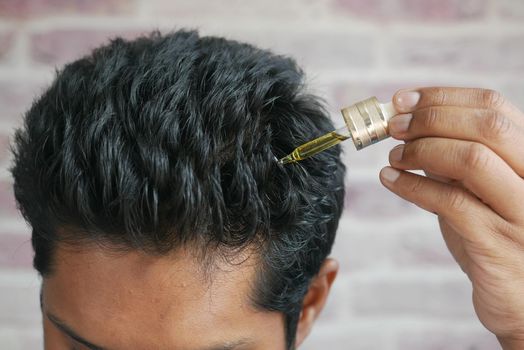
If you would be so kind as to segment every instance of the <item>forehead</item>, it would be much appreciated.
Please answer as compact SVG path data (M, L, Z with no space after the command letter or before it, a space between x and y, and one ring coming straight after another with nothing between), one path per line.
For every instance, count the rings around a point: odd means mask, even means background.
M257 327L256 323L268 324L270 320L283 329L283 322L272 313L258 311L252 306L249 298L256 272L256 258L246 254L238 259L241 263L218 263L208 275L203 273L201 264L191 251L182 249L172 254L164 256L153 256L137 251L117 253L98 247L60 247L55 251L53 273L43 281L43 298L46 311L54 314L87 339L110 348L198 348L198 339L202 340L203 345L224 340L224 338L252 336Z

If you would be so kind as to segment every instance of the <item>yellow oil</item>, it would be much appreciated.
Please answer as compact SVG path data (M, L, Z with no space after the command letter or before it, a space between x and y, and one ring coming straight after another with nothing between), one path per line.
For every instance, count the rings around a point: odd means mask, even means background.
M345 136L337 133L333 131L322 136L318 138L308 142L298 147L291 153L285 157L282 158L278 161L282 164L285 164L299 161L319 153L349 138L349 136Z

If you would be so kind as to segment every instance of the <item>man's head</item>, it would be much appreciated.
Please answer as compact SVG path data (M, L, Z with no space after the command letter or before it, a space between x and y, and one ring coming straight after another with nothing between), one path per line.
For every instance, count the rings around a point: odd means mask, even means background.
M157 33L131 41L119 39L64 67L51 85L26 113L24 126L15 132L13 175L15 196L24 217L32 227L32 242L35 252L34 265L43 277L42 296L46 349L85 349L78 338L112 349L291 349L303 340L323 305L338 267L329 255L343 206L345 170L338 146L299 163L284 166L274 161L302 143L334 129L319 99L304 92L304 76L293 60L249 45L214 37L199 37L195 31L180 31L165 35Z

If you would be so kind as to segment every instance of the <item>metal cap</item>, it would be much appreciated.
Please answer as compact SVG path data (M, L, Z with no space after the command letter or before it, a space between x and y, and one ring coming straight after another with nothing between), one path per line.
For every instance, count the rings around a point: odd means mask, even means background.
M388 126L388 121L392 116L387 114L382 104L380 104L376 97L372 97L365 100L358 102L353 105L343 108L341 111L350 133L353 141L357 150L361 149L389 137Z

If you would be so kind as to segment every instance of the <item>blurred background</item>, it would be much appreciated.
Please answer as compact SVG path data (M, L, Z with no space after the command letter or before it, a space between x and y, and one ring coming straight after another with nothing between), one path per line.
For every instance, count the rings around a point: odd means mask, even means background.
M16 210L12 192L12 181L7 170L11 160L8 145L14 127L20 125L24 111L52 80L56 69L117 35L131 38L154 29L165 31L187 27L199 29L202 35L217 35L249 42L296 58L306 71L310 89L325 98L336 124L341 124L340 108L373 95L386 102L398 88L431 85L485 87L499 90L517 106L524 108L524 1L516 0L217 0L0 0L0 348L11 350L40 349L42 340L38 298L39 280L31 267L30 231ZM399 199L381 187L377 173L387 162L387 153L397 142L388 140L357 153L349 141L344 147L348 169L346 211L341 221L333 254L341 263L341 270L323 315L302 349L404 350L417 349L435 350L498 349L496 339L481 326L472 309L470 282L453 261L440 235L435 217Z

